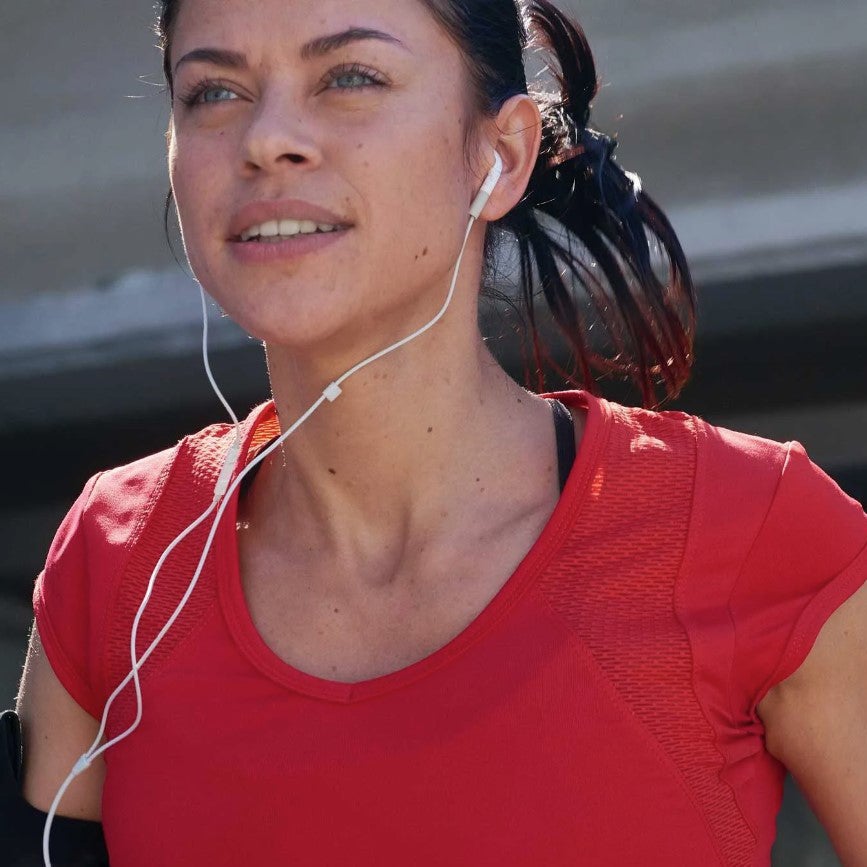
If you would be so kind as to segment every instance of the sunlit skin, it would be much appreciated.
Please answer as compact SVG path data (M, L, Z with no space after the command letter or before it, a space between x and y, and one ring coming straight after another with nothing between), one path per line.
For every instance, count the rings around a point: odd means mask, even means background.
M526 94L510 98L496 118L476 119L468 164L463 147L470 98L459 51L422 3L398 0L254 0L184 0L173 36L172 65L194 48L217 47L245 53L250 68L239 70L196 61L177 66L168 162L186 249L194 273L222 309L251 335L264 341L273 393L284 430L315 400L327 384L359 361L419 328L435 315L444 302L468 221L468 209L498 147L505 170L467 244L455 293L447 313L431 330L348 379L337 403L323 405L263 466L243 511L244 524L271 556L271 568L309 557L307 568L338 593L420 580L434 562L473 548L486 534L523 520L526 550L559 497L553 424L548 404L515 385L490 355L478 331L477 310L485 222L506 214L522 197L538 153L541 133L537 106ZM281 264L241 264L228 252L228 224L237 209L255 199L299 198L334 211L354 227L326 251ZM351 27L375 28L399 39L403 47L374 39L355 42L323 56L304 60L299 55L303 43ZM191 109L180 100L204 78L215 80L206 102ZM358 63L385 84L375 87L366 76L344 71Z

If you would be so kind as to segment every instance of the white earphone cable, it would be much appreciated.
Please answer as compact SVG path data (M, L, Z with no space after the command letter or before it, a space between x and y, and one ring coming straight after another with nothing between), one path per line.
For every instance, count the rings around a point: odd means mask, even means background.
M310 407L281 435L244 468L230 485L229 480L239 460L242 442L240 422L214 380L208 358L208 317L204 291L200 283L203 317L203 356L206 373L212 386L233 420L235 433L216 484L213 499L208 509L171 542L159 559L151 575L144 597L135 617L130 637L131 670L112 693L105 705L98 733L92 745L78 760L56 794L46 818L43 834L43 856L45 867L50 867L49 842L51 825L61 800L72 780L88 768L95 758L135 731L142 717L143 703L138 672L178 617L195 588L223 514L235 490L249 472L277 448L327 400L333 402L342 392L340 384L365 366L411 341L433 326L445 313L453 297L462 260L473 225L499 177L502 167L501 157L495 152L495 162L470 209L470 217L447 296L439 312L426 324L411 334L358 363L328 385ZM140 658L136 657L136 640L139 623L152 593L159 572L168 557L177 545L205 521L219 503L218 509L194 574L184 595L168 620ZM137 706L136 720L123 732L98 748L104 734L110 706L131 679L134 683Z
M210 367L208 352L208 336L209 332L207 304L204 290L200 283L199 285L202 307L203 330L202 341L202 350L204 366L207 376L213 389L222 403L233 422L237 432L239 429L239 421L237 416L228 402L217 384Z

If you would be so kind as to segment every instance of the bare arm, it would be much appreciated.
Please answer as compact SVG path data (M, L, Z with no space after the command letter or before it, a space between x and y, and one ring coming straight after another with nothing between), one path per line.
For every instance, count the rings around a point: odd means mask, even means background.
M15 709L21 718L24 748L23 779L23 797L35 807L47 813L59 788L77 760L92 744L99 730L99 723L75 702L57 678L44 651L34 622ZM104 757L100 756L70 784L57 811L57 815L96 821L101 820L101 800L105 771Z
M767 750L787 767L825 828L845 867L867 867L867 664L867 585L864 585L831 616L822 629L806 660L794 674L773 688L757 707L765 727Z

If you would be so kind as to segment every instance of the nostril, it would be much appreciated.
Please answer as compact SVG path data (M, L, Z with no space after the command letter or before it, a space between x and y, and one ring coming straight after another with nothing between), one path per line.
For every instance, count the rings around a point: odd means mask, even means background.
M296 163L301 162L303 162L304 158L300 155L296 154L293 154L289 156L291 161Z

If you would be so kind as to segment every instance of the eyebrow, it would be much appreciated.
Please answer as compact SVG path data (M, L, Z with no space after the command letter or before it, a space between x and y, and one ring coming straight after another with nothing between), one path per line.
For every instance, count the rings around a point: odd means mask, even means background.
M303 61L322 56L357 41L373 39L390 43L409 51L406 45L396 37L385 32L369 28L352 27L343 31L315 38L302 46L300 54ZM243 53L226 49L207 47L192 50L179 59L175 66L175 74L182 63L199 61L236 69L243 69L248 67L247 58Z

